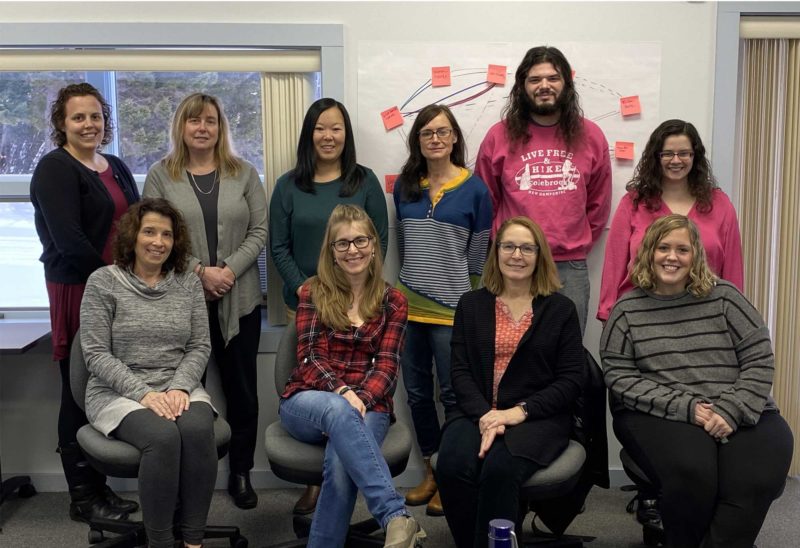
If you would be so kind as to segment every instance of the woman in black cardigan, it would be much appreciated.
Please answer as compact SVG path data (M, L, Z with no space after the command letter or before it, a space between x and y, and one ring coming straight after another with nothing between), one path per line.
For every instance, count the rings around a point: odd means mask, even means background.
M445 514L458 548L486 546L489 520L502 518L517 522L519 488L534 472L552 462L567 446L572 427L573 405L581 390L585 362L577 313L571 300L556 292L560 284L549 246L539 226L526 217L514 217L501 225L483 274L484 288L467 293L461 298L455 316L452 340L451 376L458 409L445 425L438 458L437 475Z

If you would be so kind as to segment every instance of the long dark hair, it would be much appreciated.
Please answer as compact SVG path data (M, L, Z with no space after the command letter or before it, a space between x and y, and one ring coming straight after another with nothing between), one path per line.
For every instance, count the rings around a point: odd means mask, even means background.
M432 120L440 114L445 114L453 130L453 134L456 139L449 159L455 166L466 168L466 146L461 129L450 109L446 105L430 104L420 110L413 124L409 134L407 143L409 152L409 156L401 171L398 181L402 201L413 202L417 201L423 196L419 181L427 175L427 160L421 153L419 131Z
M571 66L561 51L556 48L547 46L540 46L529 49L516 71L514 84L510 93L508 102L503 112L506 123L507 134L512 142L527 143L531 137L528 128L531 121L531 101L526 92L525 85L529 70L535 65L543 63L550 63L564 80L564 86L558 101L561 107L558 125L558 133L569 149L575 144L583 131L583 112L580 106L578 95L575 89Z
M331 108L338 108L344 118L345 132L345 140L342 154L340 158L342 185L339 195L343 197L352 196L360 187L362 182L366 175L364 168L357 164L353 129L349 115L343 104L331 98L323 98L314 102L309 108L305 116L298 141L297 154L297 163L290 175L299 189L304 192L315 194L314 179L316 160L316 155L313 142L314 129L321 114Z
M660 156L665 140L670 136L683 135L689 138L694 154L692 167L688 175L688 189L697 202L698 211L707 212L712 209L712 194L717 185L707 158L705 148L694 125L678 118L662 122L652 133L646 145L632 178L626 185L626 190L635 192L634 207L641 203L651 210L656 210L661 206L662 184L662 166Z
M50 110L51 140L56 146L61 147L66 144L67 138L64 129L66 114L66 105L69 99L75 97L92 96L100 103L104 121L104 135L100 145L105 145L111 142L113 138L113 129L111 119L111 108L102 95L95 87L87 83L79 83L65 86L59 90L56 99L52 102Z

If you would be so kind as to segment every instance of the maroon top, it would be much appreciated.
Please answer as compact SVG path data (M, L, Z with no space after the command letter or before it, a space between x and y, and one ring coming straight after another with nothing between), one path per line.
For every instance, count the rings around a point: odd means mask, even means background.
M101 180L108 191L114 204L114 211L110 230L102 253L102 257L105 263L109 265L113 263L113 244L117 231L117 222L128 209L128 202L116 179L110 162L108 168L103 172L98 174Z
M329 328L322 323L312 299L309 285L303 285L296 315L296 323L298 336L297 363L281 397L286 398L301 390L334 391L346 385L351 387L370 411L391 413L393 408L390 391L396 385L400 355L406 328L408 307L406 297L399 291L387 285L384 293L382 310L378 316L359 326L340 331Z

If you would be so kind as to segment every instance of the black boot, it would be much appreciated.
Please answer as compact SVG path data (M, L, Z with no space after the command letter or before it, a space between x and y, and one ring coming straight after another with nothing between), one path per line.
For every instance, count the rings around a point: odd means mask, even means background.
M92 517L102 517L110 519L127 519L129 513L138 509L138 504L133 501L127 501L118 497L105 484L105 476L94 470L85 458L77 443L73 442L58 448L72 501L70 508L70 517L75 520L86 521ZM123 504L117 505L117 500ZM108 498L117 499L112 501ZM107 496L109 492L112 497Z
M250 509L256 507L258 502L258 497L251 485L249 472L237 473L231 472L229 476L229 481L228 490L233 499L236 506L243 509Z

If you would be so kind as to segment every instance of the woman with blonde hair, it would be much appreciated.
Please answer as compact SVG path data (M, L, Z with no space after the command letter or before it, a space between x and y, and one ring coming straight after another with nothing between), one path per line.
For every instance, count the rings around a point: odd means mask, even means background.
M566 449L572 431L574 402L581 392L585 363L578 313L571 299L557 292L561 285L548 243L540 227L529 218L520 216L509 219L499 227L496 240L483 271L483 288L466 293L459 301L453 327L451 377L458 407L444 425L436 473L445 516L458 548L485 547L489 520L501 517L518 523L519 513L518 502L519 488L533 473L549 464Z
M227 404L227 418L232 431L229 453L230 470L228 490L239 508L254 508L257 504L257 496L250 483L249 471L253 468L258 425L257 357L261 328L261 299L260 278L257 258L267 242L266 197L256 167L235 155L229 132L229 123L218 97L196 92L185 98L176 109L171 128L171 148L167 156L149 169L143 193L144 197L165 197L180 210L187 222L193 247L188 266L201 280L207 302L213 355L217 364Z
M308 547L343 547L358 490L364 495L369 510L386 532L385 547L412 548L425 534L406 510L403 497L395 490L388 467L380 452L380 446L387 433L393 414L392 391L397 381L400 354L407 318L407 299L382 279L382 257L378 233L368 214L358 206L342 204L335 207L327 224L315 276L302 286L296 317L298 339L297 364L281 397L279 412L282 424L292 436L306 443L326 443L322 486L311 527Z
M623 446L661 492L661 510L667 547L699 547L752 548L773 499L781 493L794 449L792 435L770 395L774 369L774 359L769 333L760 315L732 283L718 279L710 269L696 224L683 215L670 215L657 220L646 230L630 277L635 289L623 296L612 309L601 338L601 351L605 380L610 392L614 431Z

